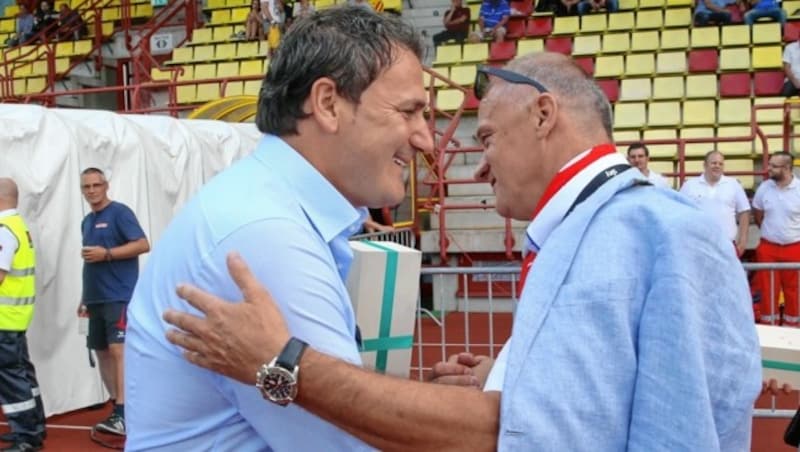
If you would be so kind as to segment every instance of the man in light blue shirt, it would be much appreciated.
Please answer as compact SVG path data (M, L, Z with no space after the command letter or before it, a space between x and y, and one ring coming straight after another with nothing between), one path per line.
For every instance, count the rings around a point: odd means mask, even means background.
M266 134L254 152L215 177L182 209L155 245L130 302L126 346L127 450L200 451L353 451L369 449L363 442L295 405L284 407L264 401L258 389L193 366L182 359L180 350L167 342L162 314L168 308L187 310L189 306L175 294L175 286L186 281L227 299L241 299L240 291L229 277L225 257L235 250L256 267L256 276L284 299L281 309L297 338L349 363L360 366L354 315L344 282L353 257L347 238L359 230L367 215L364 206L379 207L398 203L404 197L404 172L418 150L429 150L432 144L423 114L426 98L422 83L421 48L417 32L397 18L378 15L358 7L330 8L295 23L273 59L260 96L256 125Z

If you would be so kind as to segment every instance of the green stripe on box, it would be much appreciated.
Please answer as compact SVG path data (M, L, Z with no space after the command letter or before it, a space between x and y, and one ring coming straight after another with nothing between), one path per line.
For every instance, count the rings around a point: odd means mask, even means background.
M413 345L413 336L410 335L406 336L384 337L380 338L363 340L361 351L365 352L374 351L384 351L400 349L410 349Z
M385 270L381 312L378 336L377 341L390 337L393 309L393 301L395 290L397 273L398 253L397 251L372 241L364 241L365 244L384 251L387 253L387 260ZM386 370L388 355L388 350L384 349L378 349L376 358L375 367L376 371L385 372Z
M767 360L762 360L762 364L763 368L789 371L796 372L800 372L800 364L792 363L783 361Z

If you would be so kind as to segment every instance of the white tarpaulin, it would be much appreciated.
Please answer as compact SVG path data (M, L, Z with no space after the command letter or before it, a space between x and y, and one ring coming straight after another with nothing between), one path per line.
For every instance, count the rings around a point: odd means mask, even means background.
M162 116L120 115L106 111L49 109L34 106L0 104L0 177L12 177L20 188L19 210L28 223L35 244L37 257L37 288L36 313L28 334L29 345L48 414L65 412L104 401L106 397L97 369L90 367L84 337L78 334L76 310L81 296L82 284L81 234L80 222L90 209L80 193L80 172L87 167L96 167L105 171L110 183L109 197L132 207L152 244L156 242L174 214L202 184L233 161L252 152L260 135L253 124L235 124L203 120L179 120ZM139 260L144 265L147 254Z

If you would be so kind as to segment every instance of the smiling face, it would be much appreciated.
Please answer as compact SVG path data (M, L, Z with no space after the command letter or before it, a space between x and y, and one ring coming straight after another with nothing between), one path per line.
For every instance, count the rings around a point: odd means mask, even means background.
M645 152L643 148L632 148L628 153L628 160L630 164L638 169L643 172L647 172L649 158Z
M326 176L352 204L357 206L380 207L395 205L401 202L405 195L404 173L418 150L430 151L433 146L431 135L423 114L428 100L422 81L422 66L417 57L408 50L398 48L395 63L382 73L362 94L358 104L350 103L344 110L340 120L337 141L337 152L331 153Z
M84 197L94 212L103 208L109 201L107 194L108 188L108 184L102 174L91 172L81 176L81 190Z
M724 168L724 156L718 152L713 152L705 159L703 167L705 176L708 181L714 183L718 182L723 174Z

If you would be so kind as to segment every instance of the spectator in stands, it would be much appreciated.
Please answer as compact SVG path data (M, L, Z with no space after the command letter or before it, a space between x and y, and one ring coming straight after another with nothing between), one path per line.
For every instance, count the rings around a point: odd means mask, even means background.
M577 6L578 14L582 15L599 12L604 10L609 13L612 13L618 11L618 0L582 0Z
M734 243L738 257L744 253L747 243L750 221L750 205L743 188L738 180L724 175L724 155L718 151L711 151L706 154L703 167L704 171L701 175L687 180L679 191L696 201L701 208L709 213L717 222L726 239Z
M761 239L756 249L756 261L761 262L800 262L800 183L793 173L793 156L787 152L775 152L770 156L768 171L769 178L760 184L753 199L754 219L761 229ZM798 270L778 270L772 278L769 271L761 272L759 284L761 291L761 323L779 322L777 309L778 301L782 292L785 307L783 323L797 327L800 314L798 307Z
M395 229L392 225L391 220L387 221L382 208L370 208L362 229L364 233L387 232L395 231Z
M478 42L482 39L492 37L497 42L503 42L507 31L506 25L510 17L510 6L506 0L483 0L480 9L478 21L479 26L479 30L474 32L470 36L470 40L474 42Z
M536 12L551 12L557 16L573 16L578 14L578 6L581 0L540 0L536 6Z
M694 17L695 25L702 26L712 23L719 25L731 24L731 14L725 7L736 4L738 0L698 0L695 10Z
M50 4L46 1L42 1L34 14L34 33L38 33L44 30L58 20L58 16L51 8Z
M280 43L284 29L285 21L284 6L282 0L261 0L263 24L267 38L270 58Z
M260 41L264 39L264 27L262 21L261 8L261 4L260 0L251 0L251 8L246 19L245 28L245 38L248 40L258 40Z
M753 404L761 386L761 359L746 277L727 240L706 222L707 218L691 201L674 192L636 183L641 177L610 144L613 124L611 108L604 94L578 65L562 54L534 53L517 58L504 68L480 67L475 85L480 104L477 135L485 151L475 177L492 185L499 215L520 220L530 220L521 296L516 308L512 337L495 363L484 391L393 378L364 370L309 347L287 366L297 373L282 387L292 401L383 450L475 450L524 451L542 449L557 451L746 451L750 446ZM252 385L256 370L299 339L290 339L296 328L284 303L305 299L315 303L309 290L282 292L273 299L238 256L229 257L229 269L245 301L233 304L191 286L180 286L178 293L201 311L200 316L168 310L163 319L185 331L169 331L169 341L185 349L188 361ZM256 271L263 274L264 258L251 257ZM291 318L288 328L275 300Z
M632 143L628 148L627 153L628 162L635 167L655 186L665 188L669 188L669 185L666 179L659 173L648 168L649 160L649 151L645 143Z
M295 2L293 10L293 16L294 20L311 15L315 10L314 6L310 0L300 0Z
M34 26L35 20L33 15L29 12L28 7L24 4L19 4L20 9L17 17L16 30L16 36L7 41L7 46L17 46L31 39L34 35Z
M783 53L783 67L786 78L780 94L787 97L798 95L800 87L800 34L798 38L785 46Z
M759 18L770 18L782 24L786 23L786 14L777 0L751 0L750 4L751 9L744 14L743 18L745 23L752 26Z
M85 23L78 11L73 10L65 3L60 5L59 19L60 23L59 38L61 40L79 40L89 34Z
M467 38L469 31L471 16L469 8L463 6L462 0L452 0L450 9L447 10L443 17L443 24L446 29L432 36L435 47L449 40L454 40L461 44Z

